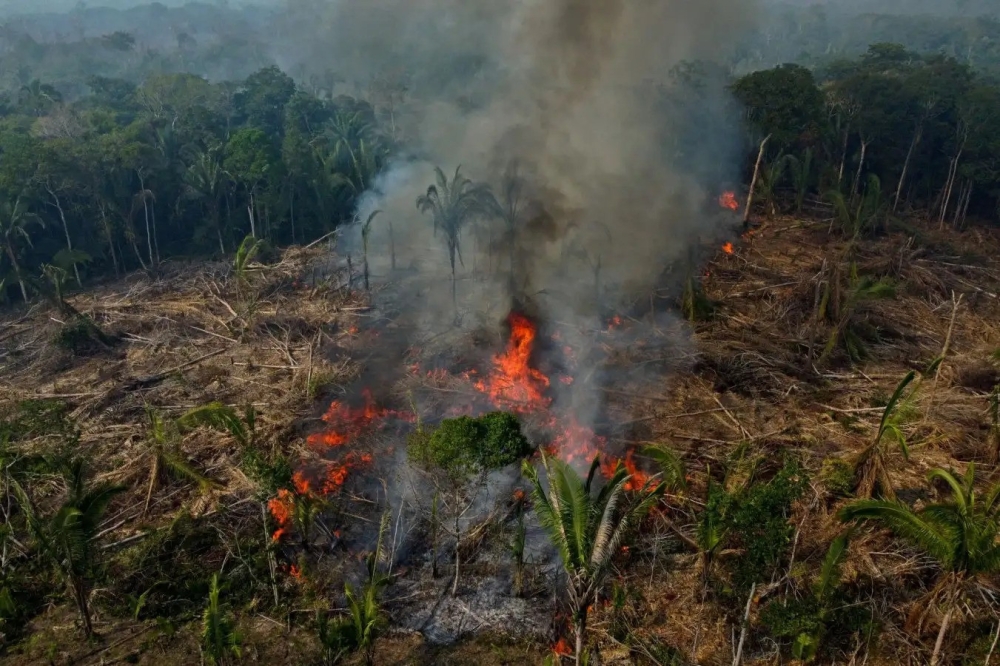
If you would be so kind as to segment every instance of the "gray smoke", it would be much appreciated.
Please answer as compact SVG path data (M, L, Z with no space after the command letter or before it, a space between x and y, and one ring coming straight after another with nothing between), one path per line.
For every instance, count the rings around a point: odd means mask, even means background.
M703 204L721 183L704 183L691 174L706 172L693 161L738 164L736 141L707 142L714 150L678 162L668 149L675 126L662 105L660 91L673 67L685 60L723 56L752 12L751 3L734 0L509 0L489 3L464 0L379 0L353 2L341 1L329 8L320 49L307 39L298 57L331 64L341 75L342 89L362 92L370 82L392 77L409 82L408 99L393 110L393 122L412 154L395 165L362 204L362 215L377 207L382 210L369 252L376 272L384 274L388 258L387 224L392 221L398 265L418 265L423 272L448 273L443 240L433 237L431 221L417 213L414 200L434 181L433 166L439 165L450 177L459 164L467 178L488 182L502 199L504 173L515 160L525 181L520 196L528 198L516 244L516 285L521 293L533 295L546 315L565 320L594 313L596 275L611 293L639 293L651 287L665 266L684 254L698 232L711 233L718 223ZM495 279L476 284L474 298L467 283L460 286L464 302L499 302L507 287L507 237L501 221L481 222L463 233L462 254L467 271L474 262L481 272L492 266ZM437 321L449 321L450 295L442 285L440 299L427 292L429 312L446 308ZM695 131L732 137L737 118L730 127L703 124Z

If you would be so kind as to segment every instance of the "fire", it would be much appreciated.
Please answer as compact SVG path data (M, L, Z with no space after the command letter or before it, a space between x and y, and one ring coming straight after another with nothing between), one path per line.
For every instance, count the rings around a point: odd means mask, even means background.
M341 446L355 439L375 421L389 415L389 411L376 406L369 390L365 389L362 393L366 403L363 408L353 409L339 401L332 402L329 408L322 418L330 427L327 431L310 435L307 439L308 443L313 446L323 445L329 447Z
M614 315L610 320L608 324L607 330L611 331L621 326L623 322L622 317L618 315Z
M719 198L719 205L722 207L734 212L739 209L739 203L734 191L725 191Z
M574 655L574 651L567 640L564 638L560 638L558 642L553 647L553 651L556 655L561 657Z
M722 247L723 252L730 255L734 253L734 247L732 242L726 242Z
M604 438L597 437L592 429L581 425L572 417L562 427L561 431L554 440L551 447L552 452L568 463L579 462L588 465L599 452L599 446L605 443Z
M530 360L537 331L535 325L526 317L513 311L508 318L511 332L506 352L493 359L494 371L487 379L477 381L475 385L479 390L487 394L493 403L500 406L506 406L514 411L524 413L546 408L552 401L543 394L550 384L548 377L530 365Z
M272 540L277 543L287 531L292 519L294 508L294 496L291 491L282 488L278 490L278 496L268 501L268 509L278 525L278 529L272 534Z

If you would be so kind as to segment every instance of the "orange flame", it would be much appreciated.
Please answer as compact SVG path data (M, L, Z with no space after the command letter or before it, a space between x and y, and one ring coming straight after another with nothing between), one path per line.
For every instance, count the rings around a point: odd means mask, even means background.
M292 518L294 507L294 497L289 490L282 488L278 490L278 496L268 501L268 509L278 525L278 529L272 534L272 540L277 543L287 531Z
M527 317L513 311L507 319L511 329L510 337L506 352L493 360L494 372L486 379L477 381L475 385L477 389L487 394L493 403L523 413L547 408L551 401L543 394L550 384L548 377L529 365L537 330L535 326Z
M725 191L719 198L719 205L722 207L734 212L739 209L739 203L734 191Z
M553 647L553 651L556 655L561 657L566 656L570 656L574 654L574 650L573 649L565 638L560 638L558 642Z
M723 252L730 255L734 253L734 245L730 242L726 242L722 247Z

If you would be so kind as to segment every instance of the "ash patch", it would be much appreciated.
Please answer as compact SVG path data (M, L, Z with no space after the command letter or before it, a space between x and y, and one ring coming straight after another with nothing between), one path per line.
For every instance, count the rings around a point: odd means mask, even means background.
M469 576L461 583L459 596L452 596L448 576L433 581L416 582L411 590L401 581L397 588L405 602L393 608L393 614L403 628L419 632L432 644L448 644L470 635L485 633L501 634L520 639L528 637L544 640L550 637L553 612L552 600L548 598L520 598L512 596L509 577L486 576L482 577Z

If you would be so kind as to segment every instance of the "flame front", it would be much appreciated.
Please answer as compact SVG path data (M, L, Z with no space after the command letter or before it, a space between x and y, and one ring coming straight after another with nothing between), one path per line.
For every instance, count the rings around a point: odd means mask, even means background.
M489 396L491 402L500 407L508 408L516 412L525 413L547 408L552 401L544 395L550 384L549 378L529 364L537 332L535 325L527 317L513 311L508 318L511 331L506 351L493 360L494 372L487 378L476 382L476 387Z
M731 211L738 211L739 207L739 203L734 191L725 191L719 198L719 205Z

